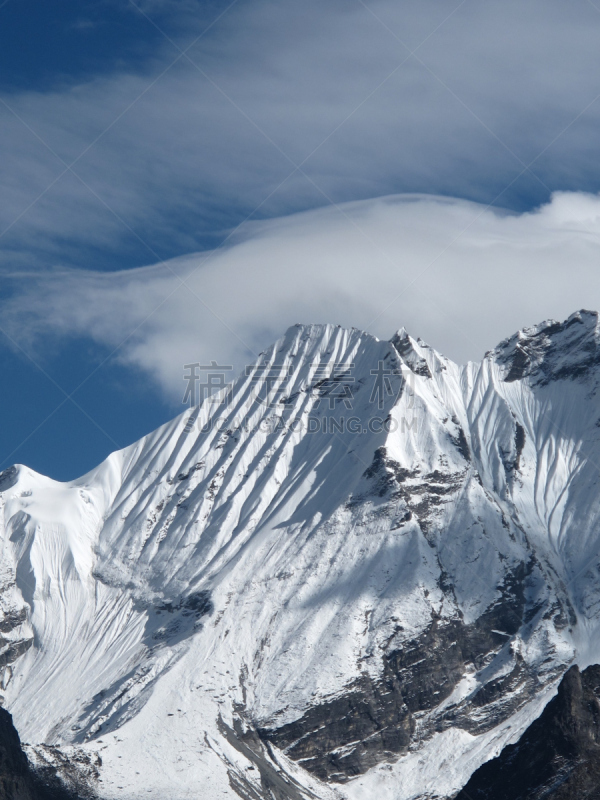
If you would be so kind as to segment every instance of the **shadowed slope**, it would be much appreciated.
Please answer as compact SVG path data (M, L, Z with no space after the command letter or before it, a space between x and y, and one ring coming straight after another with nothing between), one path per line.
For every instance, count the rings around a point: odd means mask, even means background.
M598 800L600 794L600 666L594 664L581 673L576 665L571 667L562 680L557 695L547 706L539 718L534 721L517 743L506 747L498 757L485 764L473 775L455 800L541 800L546 797L556 800Z

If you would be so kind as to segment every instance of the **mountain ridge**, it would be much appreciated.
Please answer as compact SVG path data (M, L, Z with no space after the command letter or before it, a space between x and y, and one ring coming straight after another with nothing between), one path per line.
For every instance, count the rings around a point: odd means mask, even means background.
M59 484L18 466L0 474L0 604L5 657L3 687L7 704L28 741L102 756L102 796L134 797L151 789L163 798L190 798L199 779L211 797L413 798L457 793L480 764L515 739L540 712L573 660L597 658L593 644L600 614L600 568L596 566L597 467L598 314L582 310L563 323L545 322L507 339L481 361L460 367L401 329L390 342L334 325L294 326L234 382L75 481ZM155 754L160 745L171 761L157 770Z

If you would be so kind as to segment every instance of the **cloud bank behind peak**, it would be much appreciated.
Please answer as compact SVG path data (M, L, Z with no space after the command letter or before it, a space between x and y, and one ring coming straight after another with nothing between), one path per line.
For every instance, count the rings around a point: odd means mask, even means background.
M230 364L239 369L295 322L332 322L362 328L387 339L402 325L459 363L481 358L483 352L520 328L550 317L563 319L580 307L600 308L600 196L581 193L555 193L550 202L530 212L509 213L464 200L422 195L397 195L301 213L244 226L227 247L189 255L147 267L111 273L72 269L12 276L12 294L0 307L3 328L17 341L39 351L52 343L89 336L108 351L118 347L117 358L148 373L166 396L177 402L182 392L183 364L194 362Z

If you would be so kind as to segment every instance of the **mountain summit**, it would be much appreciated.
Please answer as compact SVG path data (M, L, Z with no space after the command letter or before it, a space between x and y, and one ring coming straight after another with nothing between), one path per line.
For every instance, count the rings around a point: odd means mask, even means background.
M4 700L34 763L80 764L91 791L104 798L179 800L205 798L399 800L452 797L479 766L519 738L547 704L568 667L599 662L600 582L600 328L596 312L580 311L562 323L546 322L515 334L477 363L459 366L401 330L388 342L334 325L293 326L232 384L198 383L199 403L76 481L59 484L20 465L0 473L0 660Z

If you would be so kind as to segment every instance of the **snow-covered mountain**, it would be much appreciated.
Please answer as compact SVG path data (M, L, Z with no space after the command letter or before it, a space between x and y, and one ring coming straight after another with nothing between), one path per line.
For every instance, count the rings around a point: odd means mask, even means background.
M0 474L0 662L4 700L35 764L78 764L101 798L193 798L398 800L453 796L482 763L516 740L548 702L569 665L600 662L600 402L600 326L597 313L581 311L563 323L545 322L516 334L478 362L459 367L401 329L388 343L358 330L331 325L294 326L233 383L75 481L60 484L19 465Z

